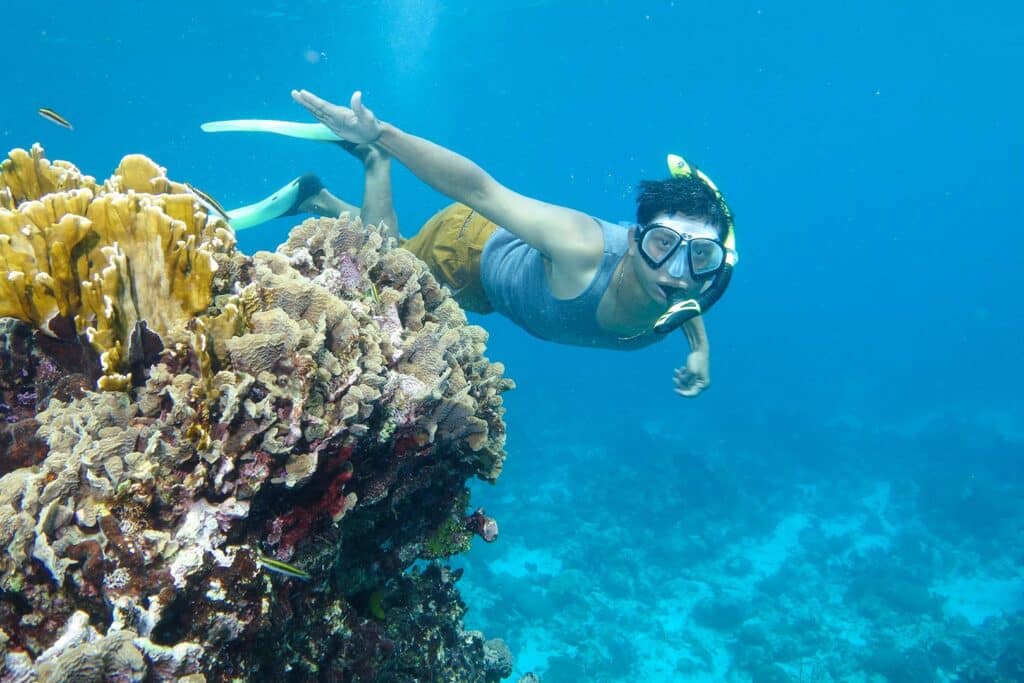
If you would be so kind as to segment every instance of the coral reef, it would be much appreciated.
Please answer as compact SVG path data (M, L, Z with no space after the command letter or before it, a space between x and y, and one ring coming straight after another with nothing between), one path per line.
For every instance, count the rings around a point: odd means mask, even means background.
M16 150L0 166L0 260L8 272L0 294L0 522L0 644L5 680L72 680L256 680L499 680L508 666L502 657L486 656L483 635L463 631L456 573L434 564L410 571L416 561L463 551L474 533L496 534L496 521L467 513L467 479L496 480L504 457L503 392L512 387L501 366L485 359L486 332L467 323L463 312L416 258L386 241L378 229L347 219L305 221L275 253L241 254L226 223L207 213L202 201L145 157L126 157L113 177L100 185L65 162L48 162L37 145L30 153Z

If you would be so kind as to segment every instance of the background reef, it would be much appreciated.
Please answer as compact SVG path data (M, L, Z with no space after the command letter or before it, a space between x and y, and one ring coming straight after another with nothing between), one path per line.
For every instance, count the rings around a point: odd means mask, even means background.
M0 408L0 545L0 636L5 680L496 680L512 670L505 648L461 627L464 606L454 585L461 573L423 561L465 551L474 532L497 526L482 510L469 514L467 479L496 480L504 457L503 393L513 385L485 356L486 332L468 324L462 311L418 261L357 220L310 220L297 227L275 253L241 254L226 223L186 185L170 181L157 165L141 155L128 156L102 184L65 162L49 162L39 147L13 151L0 169Z

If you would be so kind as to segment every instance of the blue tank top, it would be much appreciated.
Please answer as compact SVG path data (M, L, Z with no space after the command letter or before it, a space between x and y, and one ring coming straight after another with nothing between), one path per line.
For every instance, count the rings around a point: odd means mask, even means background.
M628 231L620 225L598 220L603 232L603 255L595 276L582 293L572 299L558 299L553 296L549 287L543 255L507 230L499 226L486 243L481 256L481 277L483 288L493 308L536 337L564 344L619 349L635 349L650 345L664 336L651 332L633 339L623 339L601 328L597 320L598 306L608 287L615 269L628 249Z

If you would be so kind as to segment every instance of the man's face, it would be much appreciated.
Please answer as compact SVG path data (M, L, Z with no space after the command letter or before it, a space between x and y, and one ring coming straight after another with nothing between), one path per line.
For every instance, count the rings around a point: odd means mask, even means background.
M698 296L709 283L709 280L696 280L691 272L689 260L686 256L687 245L680 245L668 260L658 268L651 268L639 252L639 247L634 239L630 239L630 255L633 261L635 271L644 291L653 301L666 306L675 301ZM659 225L674 231L687 239L702 238L716 240L720 239L718 230L704 221L677 213L673 214L661 213L653 218L648 225Z

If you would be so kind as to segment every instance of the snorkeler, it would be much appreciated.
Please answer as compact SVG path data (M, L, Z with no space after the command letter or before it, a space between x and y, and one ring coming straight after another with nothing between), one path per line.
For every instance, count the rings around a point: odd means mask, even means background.
M480 313L499 312L536 337L564 344L626 350L642 348L667 337L667 333L681 326L690 348L685 365L673 373L676 394L694 397L709 386L709 345L701 315L724 293L737 260L732 213L721 194L708 177L676 155L669 155L670 179L641 182L637 201L637 224L627 228L583 213L523 196L501 185L475 163L450 150L379 120L362 102L361 92L353 93L349 107L332 104L307 91L292 91L292 98L314 115L322 124L246 120L203 124L206 131L265 131L303 138L338 142L363 162L366 173L363 207L356 207L335 197L311 174L300 177L262 202L229 212L236 230L286 214L305 212L336 216L348 210L366 223L383 224L405 247L422 259L465 309ZM456 202L431 217L415 237L400 239L391 197L390 158L398 160L428 185Z

